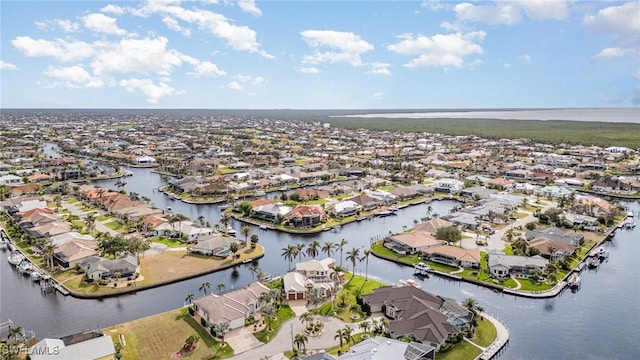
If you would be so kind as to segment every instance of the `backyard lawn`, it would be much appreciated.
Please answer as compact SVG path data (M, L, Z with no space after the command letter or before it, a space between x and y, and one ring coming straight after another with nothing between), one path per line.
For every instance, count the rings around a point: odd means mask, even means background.
M469 360L474 359L482 353L482 350L475 346L465 341L461 341L460 343L456 344L447 351L437 353L436 358L439 360Z
M497 332L495 327L490 321L486 320L482 320L476 315L477 325L475 331L474 338L470 340L479 345L483 347L487 347L491 345L495 340L497 336Z
M208 331L202 327L188 314L187 309L183 308L128 322L104 329L104 333L111 336L114 344L120 343L120 335L123 335L124 345L121 349L122 359L136 359L140 358L161 359L169 359L181 349L186 339L191 335L200 336L197 348L190 353L181 357L193 359L227 358L233 356L233 350L228 346L223 346L209 335Z

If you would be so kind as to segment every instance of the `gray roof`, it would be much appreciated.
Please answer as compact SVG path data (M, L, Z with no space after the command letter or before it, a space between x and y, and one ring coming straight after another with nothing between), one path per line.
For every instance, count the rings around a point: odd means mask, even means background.
M363 341L353 346L348 353L346 353L339 357L338 360L378 360L401 359L410 360L421 359L427 354L436 350L429 345L416 343L416 342L409 343L383 337L377 336Z
M505 266L509 268L514 267L526 267L531 266L544 268L548 265L549 261L542 257L537 255L532 257L523 256L507 255L493 254L489 254L488 264L490 268L494 266L501 265Z

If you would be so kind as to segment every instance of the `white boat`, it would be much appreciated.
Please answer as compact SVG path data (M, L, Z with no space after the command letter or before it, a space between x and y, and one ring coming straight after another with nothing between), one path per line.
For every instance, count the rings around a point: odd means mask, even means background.
M33 270L34 272L35 268L27 259L24 259L21 263L16 266L17 269L20 273L24 275L29 275Z
M597 249L597 253L596 253L599 258L606 258L608 255L608 251L602 246L601 246Z
M263 224L259 226L261 228L259 229L266 230L267 230L267 226Z
M7 259L10 264L15 266L19 265L22 261L26 259L26 257L19 252L15 251L11 253Z
M572 288L576 288L580 286L580 282L581 282L580 276L576 273L574 273L569 277L568 282L569 286Z
M634 212L631 210L630 209L627 213L627 217L629 217L633 218L634 216Z
M32 271L30 275L31 279L35 282L39 282L42 278L42 274L38 271Z
M413 265L416 273L425 274L429 272L430 271L430 267L429 265L422 262L418 263Z
M260 190L259 190L255 192L255 195L258 196L264 196L267 194L264 191Z
M419 289L422 289L422 285L418 284L415 280L411 279L407 279L405 280L400 280L400 283L407 286L412 286Z
M122 170L123 176L127 177L129 176L133 176L133 173L131 171L127 170L123 170L123 172Z
M217 207L221 210L225 210L231 207L229 204L223 204L221 205L220 205Z
M229 235L234 235L236 234L236 230L234 229L230 226L227 227L227 228L223 230L223 232Z
M170 194L169 196L170 200L175 200L180 198L178 196L174 194Z

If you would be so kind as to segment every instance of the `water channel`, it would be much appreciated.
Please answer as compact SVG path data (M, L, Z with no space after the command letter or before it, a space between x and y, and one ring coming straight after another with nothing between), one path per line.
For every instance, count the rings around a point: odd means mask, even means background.
M565 291L553 299L529 299L505 295L467 283L451 281L435 276L420 281L426 291L460 300L471 296L490 313L500 319L509 329L511 338L507 348L499 357L506 359L640 359L640 345L637 327L640 322L640 226L631 231L618 230L612 241L607 243L610 251L610 259L596 270L585 270L582 274L582 288L577 292ZM243 264L235 276L231 270L223 271L162 287L119 297L101 300L83 300L51 294L43 296L36 285L27 277L18 275L7 262L4 254L0 258L0 318L12 320L25 328L35 330L38 338L64 336L84 329L104 327L176 308L182 306L185 295L190 292L197 294L201 283L209 281L214 289L217 284L224 283L227 289L241 287L254 280L251 273ZM398 216L359 222L343 226L338 232L323 232L313 236L290 235L252 227L251 234L259 234L259 242L266 248L266 255L256 263L266 273L277 275L287 271L288 263L281 256L281 249L288 244L307 243L314 240L339 242L343 238L348 240L347 250L356 247L367 248L372 237L413 226L414 220L425 216L428 204L401 209ZM172 207L174 211L195 219L202 215L213 224L219 222L220 212L217 205L192 205L170 199L165 195L154 190L162 185L161 176L146 169L132 169L134 176L125 178L126 190L148 197L154 205L161 208ZM399 284L399 279L412 278L412 269L370 256L369 275L392 284ZM440 201L431 203L434 212L445 214L457 203L450 201ZM96 182L98 186L115 189L115 180ZM640 212L640 202L626 203L636 214ZM356 272L364 272L364 263L356 265ZM241 225L236 221L234 226L238 231ZM340 253L334 255L339 263Z

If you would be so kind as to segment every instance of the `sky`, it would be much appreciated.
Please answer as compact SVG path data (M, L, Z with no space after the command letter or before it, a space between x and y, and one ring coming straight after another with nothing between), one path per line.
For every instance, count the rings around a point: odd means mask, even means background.
M616 107L640 106L640 2L552 0L495 1L314 1L236 0L58 1L0 1L0 108L144 108L251 109L397 109Z

